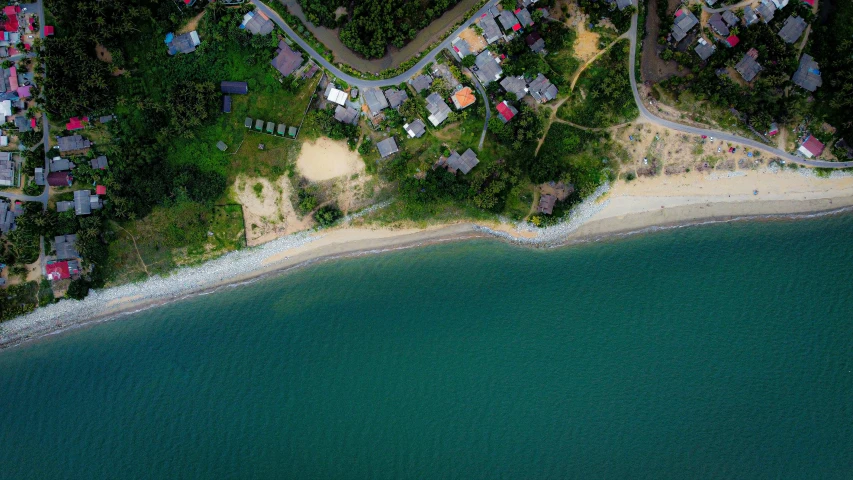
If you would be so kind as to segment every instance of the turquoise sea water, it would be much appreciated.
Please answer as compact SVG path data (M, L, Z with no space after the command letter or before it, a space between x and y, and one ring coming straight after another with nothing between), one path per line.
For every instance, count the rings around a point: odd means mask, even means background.
M530 250L490 240L450 244L320 264L287 275L199 297L0 352L0 479L180 478L422 478L427 479L664 478L853 478L853 215L792 222L740 223L689 228L553 250Z

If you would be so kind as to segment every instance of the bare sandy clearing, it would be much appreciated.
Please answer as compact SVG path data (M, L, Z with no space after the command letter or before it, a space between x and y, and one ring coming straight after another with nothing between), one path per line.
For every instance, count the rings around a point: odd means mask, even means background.
M233 187L238 201L243 207L247 244L251 246L258 245L279 237L310 228L314 224L310 218L299 219L290 200L292 189L289 179L285 176L280 177L275 183L263 178L249 177L240 176Z
M333 179L339 177L362 173L365 167L358 154L349 150L345 141L334 141L327 138L321 138L311 143L304 143L297 161L297 166L301 174L310 181L316 182Z

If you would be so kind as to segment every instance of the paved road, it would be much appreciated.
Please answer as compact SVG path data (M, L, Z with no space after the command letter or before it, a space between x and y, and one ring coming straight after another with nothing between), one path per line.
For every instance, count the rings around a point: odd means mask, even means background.
M629 68L629 75L633 95L640 112L640 117L649 122L671 129L691 134L712 136L720 140L737 143L765 151L786 161L812 167L831 168L835 169L853 167L853 161L845 162L831 162L819 160L808 160L788 153L751 139L716 130L700 128L684 125L657 117L647 110L639 94L635 77L637 44L637 28L638 16L636 12L632 18L629 34L630 47Z
M499 0L491 0L487 3L436 47L428 53L416 64L404 73L391 78L380 80L366 80L346 74L320 55L291 28L276 12L259 0L251 0L256 7L272 19L275 23L319 64L325 68L335 76L352 86L359 88L384 87L399 85L421 71L428 63L433 62L437 54L450 46L451 41L491 7L497 4Z
M485 90L479 81L473 74L472 78L477 89L484 101L485 106L486 110L484 126L478 146L478 150L482 150L485 138L488 128L489 121L491 116L490 106L488 101L488 97Z

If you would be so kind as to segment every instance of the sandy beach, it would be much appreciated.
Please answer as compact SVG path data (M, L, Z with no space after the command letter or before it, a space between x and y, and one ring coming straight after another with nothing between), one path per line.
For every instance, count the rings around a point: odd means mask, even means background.
M719 221L783 218L799 215L853 209L853 176L835 172L831 178L818 178L810 171L764 169L754 171L706 174L695 173L647 178L604 186L576 208L565 222L541 230L530 225L458 223L431 227L426 229L402 228L396 229L342 226L330 230L301 232L276 239L259 246L231 253L200 266L181 269L164 278L153 277L143 282L95 291L84 301L65 300L0 325L0 348L9 347L48 335L114 318L192 295L240 284L326 260L377 253L474 238L496 238L531 246L556 246L594 240L661 227Z

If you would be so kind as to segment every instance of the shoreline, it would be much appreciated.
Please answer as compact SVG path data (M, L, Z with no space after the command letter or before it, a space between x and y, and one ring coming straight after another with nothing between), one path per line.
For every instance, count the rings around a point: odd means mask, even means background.
M236 287L283 274L317 263L464 240L493 238L521 246L555 248L619 238L677 228L729 222L795 220L853 211L853 195L813 199L798 199L739 202L704 202L622 214L606 185L575 209L580 212L561 224L543 229L532 229L510 224L480 225L468 222L437 226L424 229L375 229L346 227L315 232L304 232L281 238L255 248L233 252L199 266L181 269L166 277L153 277L143 282L94 291L84 301L64 300L0 324L0 351L9 348L133 314L138 312L197 295L205 295L226 288Z

